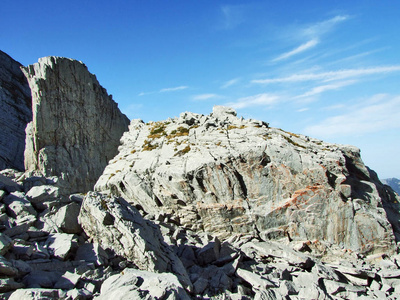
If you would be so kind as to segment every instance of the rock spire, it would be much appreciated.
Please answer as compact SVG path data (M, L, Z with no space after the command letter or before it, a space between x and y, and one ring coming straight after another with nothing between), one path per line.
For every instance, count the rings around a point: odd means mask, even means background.
M115 156L122 133L127 130L129 122L126 116L121 113L113 99L99 83L94 75L90 73L84 64L75 60L59 57L44 57L38 62L23 69L32 91L32 99L33 121L27 126L26 135L25 168L29 171L38 171L46 176L60 176L70 192L84 192L91 189L110 159Z

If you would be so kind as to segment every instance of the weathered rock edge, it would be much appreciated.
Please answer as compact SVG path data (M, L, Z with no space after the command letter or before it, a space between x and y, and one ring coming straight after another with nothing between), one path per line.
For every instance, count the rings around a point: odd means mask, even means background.
M32 120L31 101L31 94L28 83L20 68L21 64L0 50L0 141L0 170L10 168L14 168L22 171L24 168L25 130L26 124Z
M95 75L91 74L83 63L72 59L51 56L38 59L38 63L22 68L32 92L32 122L28 124L26 132L25 167L26 171L38 171L45 176L57 176L65 180L65 193L84 192L91 190L110 159L116 155L121 134L128 129L129 120L118 108L117 104L102 86L98 82Z

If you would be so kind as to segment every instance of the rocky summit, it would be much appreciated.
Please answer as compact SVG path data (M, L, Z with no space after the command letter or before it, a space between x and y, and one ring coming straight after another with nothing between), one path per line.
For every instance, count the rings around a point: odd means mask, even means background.
M132 121L129 131L123 135L119 153L109 164L95 186L95 190L121 196L146 214L171 218L180 226L196 231L205 231L222 239L237 234L251 234L263 240L306 241L323 255L332 244L365 254L378 252L395 253L394 234L400 237L399 216L393 206L398 208L396 195L385 188L378 180L375 173L367 168L362 162L359 149L351 146L340 146L270 127L264 122L239 118L233 109L216 106L209 116L183 112L179 118L145 124L139 120ZM396 216L387 220L387 214Z
M362 163L359 149L352 146L330 144L313 138L271 127L266 122L240 118L232 108L216 106L208 116L186 112L177 117L162 121L145 123L140 120L132 120L130 125L113 100L81 62L61 57L47 57L23 69L28 80L33 101L29 123L26 130L26 146L19 142L18 151L25 152L25 170L16 170L8 165L0 167L0 299L22 300L47 299L281 299L398 299L400 295L400 197L389 187L380 182L377 175ZM16 107L10 99L9 85L2 82L1 106L10 111ZM11 74L10 64L0 59L2 74ZM8 157L4 149L0 147L0 157Z

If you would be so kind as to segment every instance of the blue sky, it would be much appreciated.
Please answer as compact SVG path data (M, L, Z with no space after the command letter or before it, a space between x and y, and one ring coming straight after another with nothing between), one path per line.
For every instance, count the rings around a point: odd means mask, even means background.
M25 65L35 63L39 57L51 55L68 57L83 61L118 103L121 110L130 118L138 118L148 121L177 116L185 110L208 115L214 105L228 105L234 107L240 116L267 121L271 126L337 143L354 145L360 148L364 162L378 173L380 178L400 177L400 133L400 1L286 1L215 1L202 0L168 1L164 0L60 1L2 0L0 6L1 13L0 49Z

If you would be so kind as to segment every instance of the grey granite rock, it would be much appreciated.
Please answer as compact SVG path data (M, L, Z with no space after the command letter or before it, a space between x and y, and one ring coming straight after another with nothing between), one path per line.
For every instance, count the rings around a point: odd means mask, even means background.
M38 63L23 68L32 92L32 101L33 121L27 126L26 135L25 168L30 171L37 171L46 176L59 176L65 185L62 193L85 192L91 189L110 159L116 154L120 138L123 132L127 130L129 122L126 116L121 113L113 99L98 82L95 75L91 74L83 63L70 59L58 57L47 57L39 59Z
M13 292L10 297L9 300L27 300L48 299L52 299L57 300L65 298L66 294L61 290L54 289L34 288L29 288L25 289L19 289Z
M217 236L222 240L235 234L246 233L266 240L273 239L288 241L314 241L316 245L323 243L363 253L395 253L395 237L400 233L399 198L380 183L375 173L367 168L362 162L359 149L351 146L326 143L322 141L270 127L264 122L239 118L231 108L216 107L211 115L207 116L184 112L179 118L145 124L140 120L133 120L122 138L119 153L106 168L96 184L95 189L122 197L146 213L153 215L173 216L173 223L198 232L204 231ZM314 242L309 245L315 252Z
M0 141L0 170L8 168L14 168L20 170L24 170L25 129L27 123L32 120L31 99L31 92L27 81L20 68L21 64L16 61L4 52L0 51Z
M173 251L164 243L160 232L157 227L148 221L144 220L137 210L131 206L122 198L108 197L99 193L89 192L85 198L80 211L79 221L86 234L105 249L109 249L131 261L143 270L162 272L174 272L181 282L186 288L191 289L191 284L185 268L182 263Z
M171 299L182 300L191 299L175 275L171 273L163 273L159 274L146 271L131 269L126 269L120 274L112 276L105 281L102 286L100 295L94 299L100 300L113 299L113 300L126 299Z

